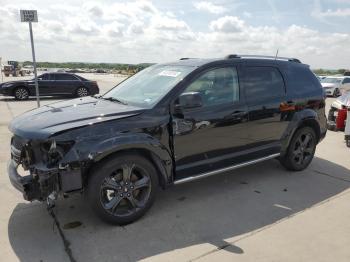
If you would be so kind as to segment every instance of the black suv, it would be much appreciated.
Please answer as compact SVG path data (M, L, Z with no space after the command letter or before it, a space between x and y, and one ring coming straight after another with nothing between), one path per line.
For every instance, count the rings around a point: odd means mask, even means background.
M80 97L91 95L99 94L99 89L96 81L91 81L77 75L68 73L45 73L38 76L38 82L39 92L40 96L55 96L70 95ZM34 78L30 80L24 80L7 82L0 84L0 94L7 96L14 96L18 100L25 100L29 98L29 96L34 96L36 95Z
M140 218L151 206L159 187L163 188L217 174L266 160L276 158L289 170L299 171L305 169L313 159L316 146L326 135L326 125L324 92L319 82L308 66L295 59L230 55L223 59L185 59L172 63L154 65L129 78L102 96L81 98L52 104L28 112L14 119L9 128L14 134L11 143L11 160L7 169L13 186L22 192L26 200L56 199L57 195L83 190L91 206L101 218L111 223L126 224ZM18 174L17 165L22 165L27 174Z

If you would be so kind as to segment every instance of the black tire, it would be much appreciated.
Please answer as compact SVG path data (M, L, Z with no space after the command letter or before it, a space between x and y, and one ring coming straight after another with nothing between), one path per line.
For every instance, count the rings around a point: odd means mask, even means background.
M77 97L83 97L88 96L90 92L89 91L86 87L79 87L78 89L77 87L76 93L75 93Z
M29 98L29 94L28 90L24 87L20 87L16 88L14 92L14 96L16 100L27 100Z
M347 147L350 147L350 139L346 139L346 143Z
M301 171L308 167L312 160L313 159L317 143L317 138L315 132L312 128L308 127L303 127L298 129L294 135L290 143L287 151L285 155L279 159L282 165L287 169L293 171Z
M152 164L146 159L136 154L119 154L105 160L97 165L91 173L87 188L87 195L89 203L94 212L103 220L112 224L123 225L131 223L137 220L143 216L153 204L159 184L156 170Z
M340 96L340 92L338 88L336 88L333 93L333 97L335 97L335 98Z

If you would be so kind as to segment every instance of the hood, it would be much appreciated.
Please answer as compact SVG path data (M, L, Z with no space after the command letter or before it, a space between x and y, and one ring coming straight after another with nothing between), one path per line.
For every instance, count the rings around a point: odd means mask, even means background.
M6 85L15 85L21 83L25 83L34 82L34 80L20 80L18 81L11 81L5 82L0 84L0 87Z
M131 106L92 97L86 97L50 104L27 112L13 119L9 126L11 132L21 137L29 139L45 139L56 133L103 122L137 115L141 113L145 110L138 107Z
M342 109L344 107L350 107L350 93L345 93L345 94L337 98L331 105L333 107L338 109Z
M325 88L334 88L335 87L339 85L336 83L321 83L322 87Z

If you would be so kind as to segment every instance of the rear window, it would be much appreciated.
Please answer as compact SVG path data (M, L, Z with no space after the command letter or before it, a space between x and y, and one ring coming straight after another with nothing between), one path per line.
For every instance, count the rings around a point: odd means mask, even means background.
M308 67L301 65L288 66L286 71L287 77L287 87L288 91L298 96L313 95L321 95L323 92L322 86L315 76Z
M284 81L280 72L277 68L265 66L266 67L247 67L245 70L245 77L244 86L246 97L248 103L254 103L258 101L263 101L267 98L279 97L285 94Z

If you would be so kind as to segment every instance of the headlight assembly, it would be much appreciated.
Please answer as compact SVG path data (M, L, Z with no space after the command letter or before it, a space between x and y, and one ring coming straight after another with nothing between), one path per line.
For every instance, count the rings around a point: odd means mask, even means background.
M47 142L42 145L42 149L46 155L46 160L48 167L51 167L59 163L60 159L61 161L65 155L70 149L73 146L74 142L56 142L56 140L52 140Z

